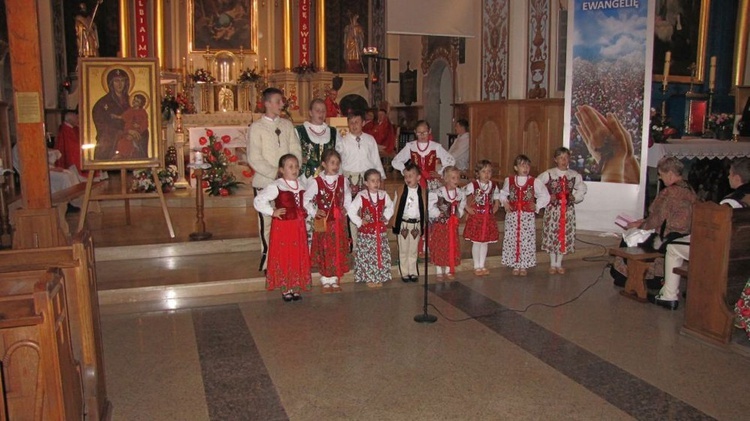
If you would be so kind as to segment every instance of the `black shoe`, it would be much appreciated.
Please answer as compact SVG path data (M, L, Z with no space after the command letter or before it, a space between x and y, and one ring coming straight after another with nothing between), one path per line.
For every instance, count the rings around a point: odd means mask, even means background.
M677 310L679 306L679 300L663 300L653 295L647 295L648 301L664 308L671 310Z
M291 302L294 298L292 293L291 292L288 292L283 294L282 293L282 297L285 302Z
M302 297L300 293L295 292L295 293L292 294L292 298L295 302L296 301L302 300Z
M407 277L402 277L402 282L407 283L411 281L411 276L405 276Z
M80 211L80 207L75 206L69 203L68 202L67 207L66 214L75 213L81 212Z
M408 278L410 278L410 281L415 283L419 281L419 280L418 276L414 275L412 275Z

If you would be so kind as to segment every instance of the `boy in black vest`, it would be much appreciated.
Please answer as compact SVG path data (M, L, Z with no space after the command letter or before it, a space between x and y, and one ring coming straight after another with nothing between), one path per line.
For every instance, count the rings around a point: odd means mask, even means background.
M418 247L424 226L424 207L422 195L422 190L420 186L421 170L414 162L407 161L403 173L405 184L396 204L397 211L395 215L396 219L392 230L398 239L399 257L399 267L403 282L418 282L417 262L418 258Z

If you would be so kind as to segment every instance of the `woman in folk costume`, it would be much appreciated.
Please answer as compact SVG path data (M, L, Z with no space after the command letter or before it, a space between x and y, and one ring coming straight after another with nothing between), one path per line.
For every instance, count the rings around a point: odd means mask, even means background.
M427 187L431 190L437 189L441 185L440 174L437 170L437 161L440 160L443 169L446 167L455 165L455 158L449 153L437 142L431 140L431 130L429 125L424 119L417 122L415 131L417 136L417 140L408 142L404 148L393 158L392 163L393 168L399 171L403 171L406 162L410 160L420 168L422 172L420 184L423 188Z
M466 200L463 190L458 188L458 183L460 171L455 166L449 166L444 169L443 177L444 181L444 186L428 193L428 215L432 222L429 233L429 252L432 262L436 265L437 279L442 280L444 275L451 279L455 279L455 267L459 265L461 260L460 247L461 240L458 233L459 219L463 216Z
M542 249L550 254L550 274L558 273L563 275L565 271L562 265L563 255L575 252L575 232L576 228L575 213L575 204L582 201L587 190L587 186L583 181L581 175L569 168L570 150L563 146L555 150L554 157L556 166L544 172L537 179L546 186L550 196L550 201L546 208L543 221L543 234Z
M336 145L337 131L329 126L325 123L326 113L326 105L324 101L318 98L313 100L310 104L309 109L310 120L305 122L301 125L295 126L295 132L301 144L302 164L300 172L300 178L306 183L318 175L320 166L323 162L323 158L324 152L330 149L334 149Z
M472 241L472 254L475 276L485 276L489 274L489 270L485 268L485 264L489 243L495 243L500 239L495 215L500 205L500 188L491 180L493 171L492 164L486 160L480 160L475 168L477 178L465 187L467 219L463 235L466 240Z
M254 207L261 214L272 217L266 279L266 286L268 290L281 289L283 301L296 301L301 299L300 291L309 289L311 282L310 261L305 221L307 213L303 205L303 197L305 190L297 176L299 172L299 162L294 154L285 154L278 160L281 176L261 191L254 199Z
M391 255L387 232L387 224L394 211L394 204L385 191L380 190L381 175L378 169L369 169L364 174L365 188L355 196L348 211L348 215L352 223L357 226L359 231L355 253L355 282L366 282L368 287L375 288L382 287L383 283L391 279Z
M349 271L348 258L348 240L346 228L346 209L350 207L352 200L348 180L339 173L341 159L339 153L332 149L327 149L322 156L323 173L310 180L304 196L305 207L308 213L315 216L311 250L311 264L317 267L320 273L323 293L340 292L339 278Z
M518 155L514 161L514 169L517 175L506 178L501 193L501 202L506 209L505 230L502 253L502 264L511 267L513 276L526 276L528 268L536 266L536 239L535 216L538 211L549 203L549 194L545 185L539 180L529 175L530 169L530 159L524 155Z

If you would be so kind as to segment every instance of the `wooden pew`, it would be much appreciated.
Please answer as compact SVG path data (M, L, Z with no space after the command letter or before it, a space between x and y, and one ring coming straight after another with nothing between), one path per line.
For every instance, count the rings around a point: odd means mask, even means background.
M2 361L3 406L10 420L80 420L84 419L83 398L80 367L74 358L71 346L69 317L62 270L52 269L41 274L32 291L34 292L0 297L0 354Z
M682 332L714 344L725 345L729 343L734 319L733 309L750 274L750 209L733 209L727 206L710 203L698 203L693 208L690 262L688 266L688 276L685 318Z
M108 419L111 415L111 406L107 398L105 379L94 253L91 236L85 231L75 236L70 246L0 252L0 296L4 296L30 293L39 274L45 272L50 268L60 268L65 276L66 288L66 295L69 307L71 331L71 340L74 356L82 365L84 395L86 406L87 419L93 420Z

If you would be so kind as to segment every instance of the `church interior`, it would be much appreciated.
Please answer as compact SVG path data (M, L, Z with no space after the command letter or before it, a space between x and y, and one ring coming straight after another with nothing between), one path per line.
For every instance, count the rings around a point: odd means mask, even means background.
M323 420L671 419L743 420L750 412L750 282L750 212L717 204L735 190L733 163L750 156L750 0L651 0L645 1L511 0L3 0L0 11L0 419L175 420ZM312 268L312 286L301 301L285 302L267 288L263 215L254 207L259 169L250 164L252 124L268 118L268 88L281 92L280 118L299 126L313 118L312 101L326 104L326 124L341 138L351 131L351 116L363 115L365 132L376 140L385 176L380 188L395 201L406 180L397 167L396 152L419 142L419 122L426 121L437 146L452 152L467 121L467 163L460 167L460 186L470 186L486 159L498 190L518 166L517 155L525 155L534 178L557 164L558 148L567 146L571 166L590 189L571 222L578 227L563 270L557 270L543 243L545 210L532 217L536 267L513 273L504 260L507 207L490 216L500 235L487 249L486 274L476 271L471 240L460 235L460 261L451 277L442 277L421 249L417 283L401 278L398 234L387 228L392 280L377 290L355 282L353 253L339 293L323 290L317 266ZM632 106L643 114L624 122L637 168L634 181L608 181L606 167L572 121L580 117L581 62L602 40L588 39L574 15L608 4L644 10L641 30L648 33L648 46L616 45L644 52L641 92ZM700 204L693 207L691 249L702 251L678 269L681 297L671 311L648 302L656 292L650 267L664 260L665 251L636 251L621 244L623 230L611 221L625 208L645 217L668 187L660 163L675 156ZM636 15L603 11L596 15L615 31L628 26ZM627 281L618 286L614 273L615 256L627 257ZM591 94L604 103L609 92Z

